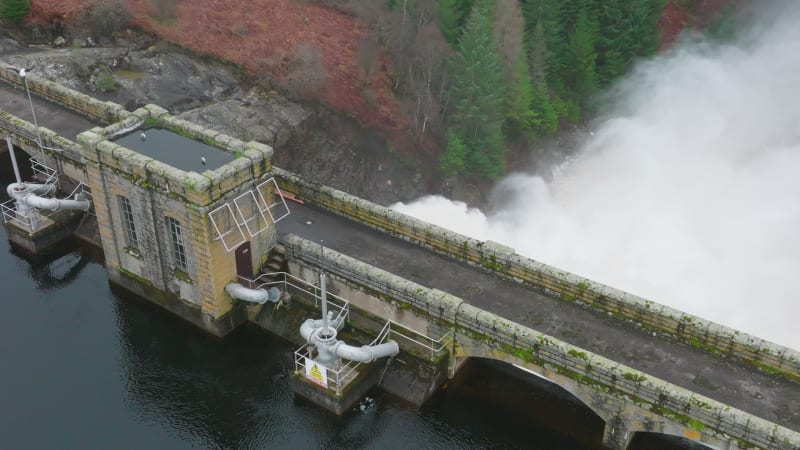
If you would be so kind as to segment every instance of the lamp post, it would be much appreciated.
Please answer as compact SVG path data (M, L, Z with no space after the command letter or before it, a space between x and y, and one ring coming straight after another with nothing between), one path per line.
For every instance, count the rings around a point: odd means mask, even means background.
M27 96L31 110L33 120L37 136L37 143L39 147L42 159L40 163L46 166L46 162L43 145L39 128L38 123L33 105L32 99L27 78L27 73L32 70L34 66L29 67L31 68L19 68L19 76L23 79L26 91Z

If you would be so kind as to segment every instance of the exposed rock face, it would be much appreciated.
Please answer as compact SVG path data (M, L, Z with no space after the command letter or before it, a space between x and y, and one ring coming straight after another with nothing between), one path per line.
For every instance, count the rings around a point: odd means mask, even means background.
M294 130L301 126L312 115L311 111L272 92L264 93L257 89L253 89L245 95L235 98L231 98L210 104L206 106L183 112L180 116L185 119L220 131L245 141L254 140L270 145L275 149L283 148L291 138Z
M32 51L8 39L0 41L0 48L9 50L0 55L1 60L18 67L34 67L37 73L74 89L104 100L114 101L132 110L148 103L156 103L185 119L245 140L255 140L272 146L275 151L274 164L305 177L382 204L411 200L426 191L421 174L414 170L415 162L386 151L387 145L381 134L363 127L356 121L321 107L313 108L290 101L276 93L258 88L243 89L238 74L229 66L153 46L140 50L121 48L69 48Z
M241 94L238 77L231 68L218 64L208 64L179 53L163 53L152 49L133 51L123 48L66 48L7 56L4 60L16 66L30 67L35 61L37 73L77 90L103 99L117 102L132 110L147 103L156 103L175 113L198 107L215 100ZM111 80L102 80L110 75Z
M0 57L5 55L19 51L21 47L17 42L10 38L0 37Z

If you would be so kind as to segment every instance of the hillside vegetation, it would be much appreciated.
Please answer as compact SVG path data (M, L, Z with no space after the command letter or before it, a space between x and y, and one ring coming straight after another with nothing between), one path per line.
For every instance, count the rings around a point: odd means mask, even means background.
M420 160L436 165L440 174L491 180L505 174L508 149L530 153L537 140L584 121L597 109L596 94L624 74L638 58L647 57L669 43L682 28L706 20L732 2L728 0L391 0L131 0L31 0L31 17L41 23L86 21L94 10L95 22L109 23L97 9L123 11L132 23L191 50L234 62L254 79L275 86L293 98L317 100L385 134L392 145L408 152L416 149Z

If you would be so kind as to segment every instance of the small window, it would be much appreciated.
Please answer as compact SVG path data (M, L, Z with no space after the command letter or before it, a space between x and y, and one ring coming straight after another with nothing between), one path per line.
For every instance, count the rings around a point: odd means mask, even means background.
M125 234L126 244L127 246L138 249L138 239L134 219L132 208L129 199L119 195L119 202L123 226Z
M179 222L173 218L167 216L166 220L171 240L173 260L177 269L183 271L187 271L187 263L182 228Z

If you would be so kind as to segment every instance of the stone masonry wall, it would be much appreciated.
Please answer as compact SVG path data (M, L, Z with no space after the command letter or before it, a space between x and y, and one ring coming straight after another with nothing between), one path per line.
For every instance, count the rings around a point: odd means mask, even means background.
M645 409L694 430L725 440L735 436L740 447L754 446L775 449L800 449L800 434L674 385L468 304L459 298L409 281L329 249L321 252L317 243L289 234L283 240L289 262L308 264L345 279L399 308L410 308L428 319L440 333L450 326L456 331L455 343L468 341L477 342L465 356L491 356L536 368L545 368L567 377L579 384ZM591 407L600 407L585 395L577 394ZM613 415L608 411L599 411L605 419Z
M223 291L226 284L237 279L234 252L227 252L213 230L208 217L209 212L269 178L272 148L255 142L245 143L217 132L178 120L158 106L149 105L132 113L128 118L104 128L95 128L77 137L86 150L84 154L95 198L98 221L109 270L117 270L127 276L153 285L159 290L198 305L204 314L215 321L232 310L234 301ZM208 170L201 173L183 171L109 141L108 137L144 124L158 126L236 153L239 157L215 170ZM178 221L182 229L187 266L183 271L176 266L166 215ZM125 196L131 204L140 248L132 248L127 243L119 203L119 196ZM275 241L274 226L267 231L250 240L254 267L259 267Z
M77 182L87 183L87 179L83 169L82 154L82 147L78 144L57 134L53 131L43 127L36 128L33 124L17 117L5 111L0 110L0 130L4 130L13 136L15 144L23 149L30 155L38 156L40 151L37 142L37 131L45 148L46 164L64 175ZM3 150L6 144L2 142Z
M646 328L667 334L687 344L727 358L737 359L756 366L763 370L800 381L800 352L674 309L553 267L514 253L513 249L491 241L483 242L419 220L324 185L306 180L275 167L276 178L282 191L288 192L309 203L391 235L495 273L506 278L546 291L563 300L581 302L601 311L640 323Z
M32 73L26 75L28 86L31 92L48 100L105 124L113 123L130 115L121 105L111 102L102 101ZM13 69L0 70L0 81L4 81L20 89L25 90L25 80Z

